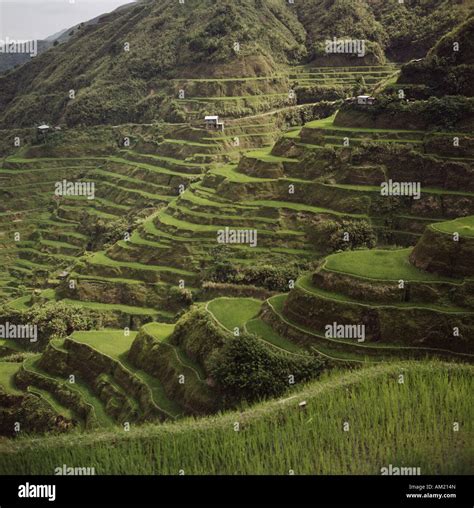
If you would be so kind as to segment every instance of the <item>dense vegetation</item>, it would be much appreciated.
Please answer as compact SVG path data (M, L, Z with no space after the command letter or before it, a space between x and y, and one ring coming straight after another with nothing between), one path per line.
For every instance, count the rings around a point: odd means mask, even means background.
M282 72L281 65L301 63L311 60L335 64L348 64L348 59L339 55L320 56L324 41L333 37L367 39L367 56L349 58L350 65L384 63L384 51L393 59L405 61L414 56L423 56L434 43L463 19L468 7L463 2L453 6L446 0L414 1L401 4L395 0L385 1L333 0L301 1L290 4L283 0L245 0L237 4L228 0L216 3L209 0L192 0L184 5L172 0L145 0L100 18L96 24L79 26L70 39L36 58L30 63L0 78L0 122L11 127L31 126L32 122L63 122L69 125L117 124L132 121L150 121L161 117L174 122L184 121L182 104L169 98L170 86L169 78L190 77L189 70L193 69L194 76L223 78L238 74L242 76L274 76ZM281 88L274 85L273 92L279 93Z
M474 355L473 244L474 195L472 130L474 113L469 85L457 78L473 64L467 53L473 26L468 18L468 3L439 0L353 0L245 0L241 2L201 0L144 0L78 27L60 44L31 63L0 77L0 123L20 127L46 121L54 127L42 137L29 128L9 130L0 140L0 279L1 321L39 325L38 343L0 338L0 434L17 439L2 442L0 470L48 472L52 464L75 462L94 465L99 473L289 473L379 473L381 466L413 464L426 473L469 472L471 426L467 399ZM324 49L326 37L367 38L366 56L328 55ZM56 182L95 183L95 198L53 194ZM204 128L203 116L211 113L224 119L225 130ZM414 184L407 193L381 193L382 187L398 182ZM402 67L392 61L425 55L440 37L425 59ZM360 104L350 95L375 94L375 104ZM458 38L463 49L455 58L449 50ZM37 440L38 432L69 434ZM21 415L21 431L15 430L15 414ZM441 78L443 64L451 71Z
M323 362L314 358L292 358L280 353L269 353L268 349L256 338L249 335L232 338L211 358L210 373L225 394L226 401L231 404L236 401L254 402L260 399L278 396L285 392L291 384L304 382L317 376L323 366Z
M434 95L441 97L445 95L461 95L469 97L474 96L474 66L472 57L474 50L473 38L474 26L474 16L443 37L430 51L426 57L420 61L411 62L402 67L399 83L419 85L425 96Z
M291 470L296 474L380 474L380 469L389 465L420 467L422 474L469 473L473 432L470 405L471 368L439 363L414 364L396 363L352 372L334 373L324 379L308 385L293 398L263 403L247 410L214 417L156 426L131 427L130 432L99 432L88 435L69 435L65 438L54 437L31 440L17 440L14 444L5 445L0 460L0 473L44 474L54 470L57 464L86 464L95 468L97 474L178 474L181 469L186 474L289 474ZM306 400L306 410L301 410L297 403ZM459 422L459 431L455 431L455 422Z
M62 301L57 302L53 301L49 302L40 301L29 309L14 309L7 307L0 308L0 318L3 323L22 324L27 323L31 326L36 326L40 331L37 343L30 343L26 338L22 346L28 348L43 349L51 339L59 338L63 338L70 334L76 330L86 330L96 327L100 324L97 319L93 317L87 309L67 305Z

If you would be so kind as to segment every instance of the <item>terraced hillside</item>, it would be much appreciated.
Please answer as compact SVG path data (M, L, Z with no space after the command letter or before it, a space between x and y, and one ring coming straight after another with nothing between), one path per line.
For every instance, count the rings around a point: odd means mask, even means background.
M95 275L107 277L106 268L110 265L110 278L122 283L147 280L150 284L151 299L160 289L159 281L177 284L182 277L192 282L197 276L190 270L162 266L144 267L149 260L145 258L141 263L132 263L133 253L139 249L138 257L145 256L147 249L155 254L165 252L173 238L163 237L158 240L145 237L155 223L149 213L159 211L166 205L179 199L185 200L211 166L211 161L238 155L231 129L228 137L219 137L198 128L176 128L158 143L137 142L132 150L115 150L114 155L97 157L41 158L26 159L16 156L5 159L1 172L10 184L1 190L7 198L15 188L16 201L5 205L2 254L5 272L3 289L7 298L11 293L21 294L23 288L7 286L13 276L16 280L16 286L37 287L54 282L60 272L71 272L79 256L88 251L93 251L121 237L125 239L114 245L114 253L111 258L100 252L85 259L85 267L79 272L86 272L92 284ZM243 146L258 147L275 137L275 126L270 117L267 122L234 127L234 131L240 135ZM66 180L94 184L96 189L94 198L54 195L54 183ZM145 220L139 231L132 231L140 221L140 214ZM123 260L118 256L123 250L128 256ZM130 272L128 277L121 277L121 271ZM81 279L81 273L72 272L74 276ZM96 266L100 273L93 273Z
M460 287L467 296L470 283L418 271L408 263L410 249L379 251L355 251L329 256L312 277L297 275L315 264L322 254L343 248L347 246L355 248L392 244L413 245L429 222L446 229L445 219L473 211L469 176L472 152L463 144L463 154L443 152L443 143L452 133L388 129L351 128L338 126L337 114L305 123L303 127L291 126L299 109L303 115L330 115L336 104L315 103L229 121L223 134L192 125L152 127L123 126L113 134L106 134L111 155L44 157L46 146L33 146L5 159L2 170L15 188L24 185L26 198L17 202L16 218L7 231L6 276L16 281L16 287L4 286L10 312L25 312L55 300L90 313L96 326L107 327L104 331L79 332L60 342L53 341L40 356L28 358L21 369L7 376L9 384L41 397L69 421L86 428L209 413L236 403L243 394L226 383L207 359L211 350L200 350L201 337L188 338L199 320L204 336L211 328L219 345L214 355L230 360L237 352L221 347L236 331L252 338L248 345L299 374L302 380L317 374L319 360L354 365L408 357L438 356L470 361L471 305L448 299ZM145 322L175 322L177 313L193 300L205 300L222 294L255 296L251 314L235 322L233 315L244 300L216 300L189 313L168 341L149 332ZM368 328L368 343L327 338L322 330L331 313L342 322L363 322ZM52 195L53 182L75 179L96 184L94 199ZM405 180L421 181L419 198L381 196L381 183ZM215 245L224 228L256 232L256 243ZM409 316L414 328L408 344L399 343L399 332L390 319L400 322L399 315ZM345 273L336 281L331 263L348 258L342 266L361 266L362 273ZM462 323L462 340L446 344L446 329ZM448 316L434 332L418 333L434 316ZM388 263L392 272L373 283L372 275L377 262L382 273ZM284 262L289 268L277 275L268 267ZM72 374L78 379L72 390L65 380ZM141 330L126 335L109 327ZM44 211L40 214L28 214L32 203ZM109 340L117 341L118 351L108 350ZM129 130L130 146L119 146ZM424 294L442 287L439 297ZM54 152L63 151L60 137ZM288 130L279 138L277 133L284 125ZM408 287L396 289L402 278ZM289 296L274 294L291 290ZM288 383L274 389L280 393ZM359 282L369 274L369 282Z
M415 266L426 266L427 253L423 249L425 236L414 249L382 250L360 250L334 254L324 259L312 276L306 275L299 279L294 290L286 297L275 297L270 299L262 316L265 322L282 335L307 344L322 345L334 350L341 357L346 346L348 353L393 355L397 353L418 356L429 354L443 355L468 360L472 359L473 311L469 295L472 291L472 278L447 276L443 270L428 271L420 270ZM330 328L335 323L342 326L361 324L364 328L363 336L339 335ZM460 247L455 247L457 254L470 243L468 237L462 237Z
M57 298L94 309L109 311L112 326L123 323L123 314L128 312L138 324L153 317L168 320L177 303L161 301L170 286L196 288L202 264L208 259L212 236L223 226L257 227L262 246L251 250L269 261L288 255L300 264L313 257L302 232L294 225L301 213L326 212L323 208L292 206L285 210L278 210L278 200L245 204L226 197L238 184L244 191L247 184L273 184L272 178L262 179L241 174L236 165L243 152L252 163L270 162L291 163L293 159L269 156L268 152L281 129L332 112L335 102L318 102L322 98L336 99L349 93L349 88L360 81L375 83L394 72L391 66L325 68L297 67L276 79L283 79L286 98L282 103L265 103L266 78L241 77L176 80L175 94L184 89L183 110L191 125L125 126L85 135L83 131L55 132L43 146L26 130L16 133L30 145L4 160L1 172L8 185L1 189L7 199L15 192L14 207L10 201L3 215L4 228L1 255L4 265L2 292L4 300L17 295L10 305L18 310L27 308L32 290L64 282L57 293L47 291L37 295L41 302ZM264 113L227 122L224 134L202 130L202 115L212 112L246 115L255 109L243 109L237 113L226 106L227 102L235 103L236 93L248 97L243 103L262 101ZM84 196L51 196L54 184L66 180L96 185L94 200ZM237 263L248 264L249 255L246 248L235 246L233 258ZM124 238L104 252L97 252L77 264L73 261L87 251L97 251L120 238ZM159 302L164 309L159 315L149 309ZM67 277L80 283L70 290ZM288 87L296 91L295 98L289 99ZM295 105L301 92L302 105ZM100 302L99 292L106 298Z
M422 443L410 454L394 454L400 461L422 456L427 471L467 471L467 450L440 425L427 434L426 425L444 398L463 423L470 419L462 398L452 394L465 392L474 358L474 267L473 263L474 179L474 104L464 85L453 96L443 96L435 86L423 88L424 94L397 94L407 75L417 80L416 62L404 63L413 51L401 52L399 26L382 2L312 2L337 15L334 30L325 14L314 19L314 5L306 1L293 9L280 0L211 3L198 0L186 12L179 3L143 1L105 17L29 65L0 77L1 127L16 124L0 136L0 324L37 326L38 337L0 338L0 435L17 438L18 444L6 443L11 471L23 471L16 453L26 451L34 469L48 468L53 460L62 460L63 438L44 439L42 467L34 449L35 433L69 433L77 458L102 467L105 445L96 446L96 436L118 436L108 472L125 472L121 448L134 445L139 461L150 452L157 459L136 470L149 473L169 473L180 459L161 438L167 432L209 447L209 456L198 465L182 462L191 472L285 472L301 451L297 445L284 460L278 450L268 467L243 462L250 450L233 438L227 441L229 465L224 467L211 451L225 438L224 426L240 414L254 451L268 445L266 426L279 435L270 418L278 417L290 437L312 420L328 437L316 439L312 425L302 433L301 447L318 441L322 448L312 459L305 454L300 473L355 472L346 459L362 448L350 439L338 448L333 434L342 414L351 415L365 429L371 425L357 400L377 408L376 401L386 401L371 417L385 424L364 445L358 472L374 473L383 446L414 446L411 438L389 435L397 416L386 408L398 402L410 416L418 396L428 408L412 434ZM470 20L457 27L468 8L460 1L442 21L425 11L429 2L446 9L445 1L431 0L412 7L391 5L406 25L421 24L405 36L427 50L435 33L442 39L425 57L431 67L458 34L466 42L473 25ZM364 58L322 54L321 43L330 33L347 34L368 39ZM441 442L441 435L456 453L441 465L428 459L427 443ZM407 397L392 380L407 369L420 393ZM117 33L144 47L142 53L123 51ZM163 43L155 57L145 38L157 30ZM30 121L40 117L52 125L47 133L38 133ZM472 65L464 50L461 57L447 58L454 68ZM74 101L65 104L61 86L78 90ZM205 124L208 115L223 121L222 130ZM330 407L338 414L321 428L321 419ZM88 457L81 444L93 442L96 455ZM135 441L150 429L154 442ZM201 438L202 428L211 429L211 442Z
M428 224L474 211L470 178L472 158L470 151L451 155L440 154L444 141L452 134L412 131L340 128L334 125L334 117L306 123L303 129L292 129L280 139L273 148L239 149L240 161L223 163L222 157L232 157L234 147L222 148L229 138L214 138L214 153L188 155L188 150L204 150L204 138L188 145L186 140L167 140L158 144L154 153L145 155L128 151L125 159L139 165L140 171L152 170L152 164L174 164L167 153L169 144L175 144L184 152L182 165L190 164L184 177L175 183L176 196L147 217L127 241L120 241L104 252L86 258L74 270L72 278L88 279L70 291L65 283L58 294L72 300L91 300L94 296L88 281L94 282L96 277L115 279L111 284L148 280L162 283L162 288L188 288L195 293L201 282L208 279L217 283L235 282L230 276L203 272L214 256L217 233L226 229L257 230L257 246L226 244L226 264L243 270L248 265L292 260L296 265L305 266L328 248L328 242L318 242L317 233L328 227L334 228L332 248L339 248L343 241L337 238L338 231L345 227L365 227L366 238L362 238L361 245L386 244L413 245ZM404 181L409 178L420 182L420 196L384 197L380 191L381 182ZM108 286L107 294L117 303L128 303L130 291L123 293ZM237 124L230 134L230 143L245 138L241 133L250 127ZM288 283L275 289L289 289ZM148 306L147 301L142 298L140 305ZM196 135L210 135L196 130ZM468 135L461 140L470 143Z

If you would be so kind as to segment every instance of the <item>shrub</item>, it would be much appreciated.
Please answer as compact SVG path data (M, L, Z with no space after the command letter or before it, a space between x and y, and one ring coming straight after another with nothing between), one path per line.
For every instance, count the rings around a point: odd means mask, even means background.
M237 283L252 285L263 287L271 291L288 291L288 280L294 280L298 277L299 269L295 264L289 263L289 264L282 266L265 265L244 267L238 274Z
M192 292L188 289L183 289L172 286L167 293L167 303L172 307L177 305L182 306L190 306L193 302L193 296Z
M334 221L321 221L311 226L307 231L308 236L313 245L319 250L327 250L328 248L333 251L342 250L350 250L363 247L368 248L373 248L376 244L376 236L372 226L368 221L364 220L352 221L348 220L344 220L340 222Z
M122 217L114 220L105 220L99 217L92 217L86 213L80 218L81 232L86 235L90 239L88 247L89 250L100 250L115 243L116 242L124 239L125 233L129 231L131 226L126 218Z
M214 352L210 360L210 373L224 395L225 402L230 405L243 401L252 402L257 400L280 395L289 387L289 376L294 376L296 382L302 382L315 377L323 369L324 362L313 357L290 358L286 355L272 352L254 336L250 335L230 338L219 351Z
M206 264L207 268L203 275L203 279L212 282L235 284L251 285L264 288L270 291L288 291L288 280L296 280L300 271L304 266L293 262L279 265L265 264L249 266L239 266L232 263L229 259L231 258L230 249L225 247L220 249L213 249L211 257L211 264Z
M294 88L297 98L298 104L314 103L322 101L332 101L344 99L350 94L350 88L342 85L323 85L305 86L297 84Z
M0 319L1 321L33 326L38 326L38 343L23 342L24 346L36 349L42 349L50 339L63 338L78 330L88 330L97 327L97 319L93 317L89 310L80 307L70 306L62 302L48 302L41 305L35 305L30 309L23 311L13 311L7 308L0 309Z
M429 130L427 129L452 130L457 128L458 124L474 117L474 98L458 96L431 97L427 100L407 101L401 100L392 95L381 95L369 111L373 119L380 115L388 115L395 120L406 119L407 116L414 121L416 118L416 123L419 129ZM340 111L355 111L367 114L368 110L365 106L347 103L342 107Z

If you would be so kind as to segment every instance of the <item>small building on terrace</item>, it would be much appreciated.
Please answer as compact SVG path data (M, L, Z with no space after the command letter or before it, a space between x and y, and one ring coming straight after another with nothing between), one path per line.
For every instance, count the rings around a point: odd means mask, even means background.
M372 105L374 104L376 100L375 97L374 97L367 95L361 95L357 96L357 104L360 105Z
M211 130L217 130L224 131L224 122L220 121L219 120L219 116L215 115L210 115L204 117L205 128Z
M46 142L46 139L48 134L50 130L50 126L46 124L42 124L37 127L36 135L37 141L42 141Z

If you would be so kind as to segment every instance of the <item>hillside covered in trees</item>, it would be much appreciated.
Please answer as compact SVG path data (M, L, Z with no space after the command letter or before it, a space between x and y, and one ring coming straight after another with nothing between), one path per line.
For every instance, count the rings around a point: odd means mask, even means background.
M424 55L435 42L466 17L469 2L444 0L408 0L401 4L397 1L355 0L303 0L290 4L281 0L243 0L237 3L232 1L190 0L183 4L173 0L143 0L97 19L97 23L80 26L69 40L34 59L29 64L0 77L0 125L12 127L26 127L42 121L59 122L69 125L138 122L146 116L147 121L182 118L167 98L171 91L169 80L181 78L274 77L276 82L268 84L273 93L280 92L278 77L285 72L285 66L313 62L317 65L384 65L386 58L400 63ZM325 40L346 37L367 40L366 56L326 55L324 51Z

